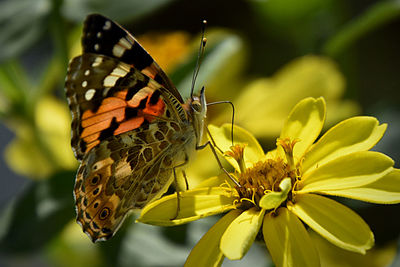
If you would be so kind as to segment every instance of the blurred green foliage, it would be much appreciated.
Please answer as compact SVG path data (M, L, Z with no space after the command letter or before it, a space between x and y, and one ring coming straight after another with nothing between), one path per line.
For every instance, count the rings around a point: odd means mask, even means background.
M121 0L117 2L102 0L5 0L0 2L0 119L15 135L4 152L5 161L14 172L24 176L31 182L0 210L0 265L14 266L41 263L50 266L180 266L196 242L215 220L211 218L183 227L162 229L155 227L135 224L132 216L112 240L101 244L92 244L75 223L72 190L77 163L69 146L69 117L63 87L67 63L78 48L82 22L87 14L95 12L103 14L124 25L136 35L166 33L178 30L190 34L192 42L185 57L169 74L184 96L188 95L192 74L196 61L201 19L209 19L208 40L204 61L196 84L198 89L204 85L209 102L219 100L231 100L236 106L238 122L262 137L264 148L270 148L283 116L299 99L306 96L333 95L330 105L335 106L330 115L331 123L361 111L389 123L388 135L380 149L396 161L400 160L399 147L400 81L398 74L400 67L400 0L385 1L261 0L206 1L194 4L183 0ZM398 241L399 231L398 223L399 205L380 210L375 206L361 206L357 203L349 203L358 210L374 230L378 247ZM266 266L268 262L263 250L256 247L243 259L243 264L254 266ZM229 109L224 106L209 109L209 121L220 122L230 120ZM193 164L193 177L209 178L200 151L198 163ZM269 133L257 129L257 121L272 128ZM6 187L12 177L1 177L1 186ZM263 115L253 117L252 112ZM226 260L223 265L229 266L230 262Z

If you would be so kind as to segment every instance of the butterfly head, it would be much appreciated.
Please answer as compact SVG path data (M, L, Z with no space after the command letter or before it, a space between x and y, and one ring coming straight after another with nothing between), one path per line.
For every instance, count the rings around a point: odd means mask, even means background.
M199 145L203 135L204 123L205 117L206 119L207 109L207 105L205 95L205 90L203 86L200 92L200 96L192 96L190 102L190 107L192 115L193 123L196 135L197 145Z

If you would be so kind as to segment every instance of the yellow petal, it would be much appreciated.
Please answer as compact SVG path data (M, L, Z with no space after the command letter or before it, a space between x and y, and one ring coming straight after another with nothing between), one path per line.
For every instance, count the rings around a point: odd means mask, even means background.
M264 158L264 152L262 148L258 142L252 134L246 130L238 126L234 125L233 131L234 135L234 144L242 143L247 145L244 150L244 155L246 166L249 167L253 165L253 163L257 162ZM213 125L208 126L212 136L218 147L224 152L229 151L232 145L231 134L231 124L225 124L220 127L217 127ZM230 157L226 157L226 158L234 168L235 167L239 172L240 170L237 161Z
M221 238L223 234L227 228L231 223L242 211L236 209L231 211L224 216L213 226L209 230L200 240L192 250L185 263L184 267L197 266L221 266L224 257L219 247Z
M396 266L393 264L391 265L396 255L397 246L395 242L386 243L382 246L377 246L367 251L366 255L363 255L342 249L325 240L325 239L310 229L309 233L313 242L317 248L320 258L321 262L321 266L338 267L349 267L356 266L369 267Z
M214 176L204 180L197 185L196 184L196 188L211 187L219 187L227 182L227 175L224 173L217 176Z
M280 206L282 202L286 200L289 192L292 187L290 178L286 178L281 181L279 188L282 190L279 192L271 192L267 193L260 199L259 204L260 207L266 210L274 209Z
M223 253L228 259L233 260L238 260L242 258L247 252L251 246L255 239L258 233L261 226L265 211L264 209L260 211L255 208L252 208L241 213L228 227L221 239L220 248Z
M314 169L317 165L321 165L336 158L353 152L369 150L381 139L387 127L386 124L379 125L379 123L377 119L373 117L354 117L339 123L328 131L320 138L316 144L314 144L308 152L302 165L304 174Z
M365 185L361 187L351 188L339 190L324 190L320 192L322 193L332 195L345 197L364 201L368 202L384 204L395 204L400 203L400 169L395 169L381 178L374 182L370 184Z
M137 220L139 222L156 225L165 226L169 226L182 224L208 216L225 212L235 208L234 201L238 196L236 190L233 188L215 187L209 188L201 188L180 192L180 208L178 212L178 216L176 216L177 210L177 194L172 194L150 203L143 209L140 216Z
M344 249L364 254L369 249L373 246L374 242L373 234L368 225L364 222L362 218L350 209L343 205L333 200L318 195L310 194L297 194L295 200L295 204L289 203L288 208L315 231L332 243Z
M299 219L285 208L281 208L275 213L277 214L270 213L265 216L263 224L263 234L265 242L272 258L277 267L314 266L318 267L320 266L318 254L305 228Z
M299 139L299 141L294 147L293 153L296 162L299 161L306 151L309 148L319 135L324 123L326 108L324 98L305 98L294 107L285 123L281 133L280 138L290 138L290 140Z
M318 192L326 190L335 190L362 186L375 181L392 171L392 167L394 163L392 159L382 153L370 151L362 151L360 152L355 152L335 159L319 167L303 176L301 181L298 183L298 187L302 193L309 192Z

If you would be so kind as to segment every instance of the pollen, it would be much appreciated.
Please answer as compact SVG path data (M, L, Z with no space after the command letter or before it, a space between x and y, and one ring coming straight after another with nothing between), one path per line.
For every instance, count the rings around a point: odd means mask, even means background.
M231 151L225 152L226 155L234 158L238 163L240 167L240 172L238 176L238 185L236 188L240 197L239 208L247 209L253 206L259 207L259 200L265 195L271 192L280 192L281 190L279 186L284 178L290 178L292 186L296 184L298 177L299 170L293 164L293 148L297 141L283 140L278 139L277 144L282 147L285 152L286 158L279 157L266 159L255 163L251 168L245 168L244 161L244 145L236 145L231 147ZM292 199L291 189L290 192L287 196L287 201Z
M243 202L242 200L242 204L250 202L257 206L261 198L268 192L280 192L279 186L282 180L287 177L291 178L293 185L296 179L295 171L291 170L289 165L279 158L275 160L269 159L255 163L252 167L247 169L239 175L239 182L240 187L236 187L241 199L246 199L252 201ZM247 206L244 208L248 208Z

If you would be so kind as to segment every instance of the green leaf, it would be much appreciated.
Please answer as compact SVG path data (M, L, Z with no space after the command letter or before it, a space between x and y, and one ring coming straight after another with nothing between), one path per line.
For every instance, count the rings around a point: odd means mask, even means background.
M46 180L31 183L22 194L12 201L0 215L0 250L11 252L22 252L31 251L39 249L62 230L69 221L75 217L74 206L74 202L72 193L75 174L74 172L60 172Z

